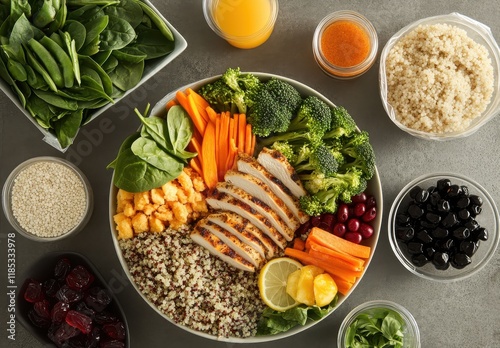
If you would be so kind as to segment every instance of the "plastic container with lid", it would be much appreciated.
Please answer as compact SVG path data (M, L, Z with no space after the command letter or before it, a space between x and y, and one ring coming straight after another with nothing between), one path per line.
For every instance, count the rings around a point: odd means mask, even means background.
M313 53L316 61L322 70L327 74L335 78L342 79L351 79L359 76L366 72L373 64L377 55L378 45L378 37L375 28L367 18L357 12L346 10L334 12L326 16L318 25L315 31L313 39Z

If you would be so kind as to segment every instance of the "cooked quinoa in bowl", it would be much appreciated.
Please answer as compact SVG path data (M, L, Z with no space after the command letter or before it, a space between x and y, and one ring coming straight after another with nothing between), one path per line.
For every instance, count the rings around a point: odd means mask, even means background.
M399 127L412 135L426 139L445 140L470 135L497 114L500 108L500 88L498 75L500 62L499 47L486 26L460 14L454 14L432 17L415 22L402 29L391 38L382 51L380 66L380 87L383 104L392 121Z

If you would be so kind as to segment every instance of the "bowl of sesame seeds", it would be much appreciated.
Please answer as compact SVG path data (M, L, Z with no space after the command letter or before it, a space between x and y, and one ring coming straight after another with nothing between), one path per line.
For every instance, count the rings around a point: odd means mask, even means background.
M78 167L68 161L55 157L43 156L30 159L18 165L9 175L3 187L2 194L2 203L5 216L14 229L20 234L31 240L40 241L53 241L62 239L80 232L90 219L93 208L93 194L88 180Z

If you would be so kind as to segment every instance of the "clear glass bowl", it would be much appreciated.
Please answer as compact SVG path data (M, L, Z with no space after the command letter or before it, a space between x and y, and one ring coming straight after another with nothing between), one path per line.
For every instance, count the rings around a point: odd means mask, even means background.
M387 309L397 313L405 324L402 329L403 335L404 335L403 348L420 348L421 346L419 329L416 321L410 312L402 306L394 302L383 300L373 300L364 303L354 308L344 319L340 327L337 340L337 344L338 348L346 348L345 341L347 330L360 314L370 314L370 311L377 309Z
M388 223L388 231L390 244L396 256L403 266L412 273L425 279L442 282L452 282L472 276L482 269L494 255L499 244L500 238L499 230L500 228L499 213L496 205L493 199L487 191L478 183L472 179L459 174L447 173L433 173L421 176L408 183L400 192L395 199L389 212ZM463 268L458 269L451 266L445 270L439 270L430 262L421 267L416 267L411 261L410 254L402 247L402 243L396 239L396 215L405 208L411 199L410 192L414 187L418 186L424 190L432 186L436 186L437 180L448 178L452 184L465 185L469 189L469 193L480 196L483 200L482 212L475 218L481 227L485 227L488 231L488 241L481 241L476 253L471 258L471 263Z
M375 61L378 49L378 36L375 28L369 20L364 16L356 12L348 10L334 12L323 18L317 26L313 36L312 47L314 57L319 67L329 76L339 79L351 79L359 76L368 71ZM361 62L353 66L348 67L344 67L332 64L326 57L322 51L321 44L322 37L326 29L334 22L345 21L353 23L360 27L367 34L370 44L370 48L367 57Z
M93 194L91 186L87 178L80 169L70 162L61 158L46 156L42 156L29 159L17 166L10 174L6 180L2 192L2 202L4 214L11 225L18 233L31 240L46 242L55 241L74 235L81 231L90 219L93 209ZM15 182L20 173L31 166L42 162L57 163L71 170L82 184L85 194L85 204L81 217L77 223L68 230L57 236L51 237L43 237L31 232L20 223L15 217L12 205L12 193ZM29 200L23 203L27 206L37 204L33 200ZM31 189L37 188L37 183L32 183ZM33 199L38 197L33 196ZM46 198L51 200L51 197Z
M489 27L477 21L458 13L452 13L450 14L430 17L419 20L404 27L388 40L382 51L380 56L379 79L380 94L384 109L394 124L404 131L416 137L428 140L435 140L442 141L465 137L472 134L498 114L500 110L500 82L499 78L500 64L500 50L498 45L495 40ZM436 132L426 132L410 128L400 122L396 117L395 110L388 102L388 92L386 64L387 57L396 42L420 25L432 25L434 24L447 24L466 31L467 35L473 40L487 49L493 68L494 81L492 97L488 105L481 115L474 119L465 129L458 131L440 133Z

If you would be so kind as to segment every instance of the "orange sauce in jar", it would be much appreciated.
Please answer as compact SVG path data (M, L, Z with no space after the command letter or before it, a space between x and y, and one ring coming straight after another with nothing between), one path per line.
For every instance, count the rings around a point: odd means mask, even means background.
M320 47L322 53L327 61L333 65L346 68L355 66L361 63L368 57L371 48L369 35L361 26L356 23L350 21L340 20L332 23L324 30L321 36Z

